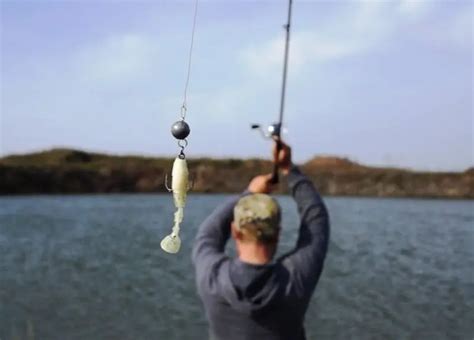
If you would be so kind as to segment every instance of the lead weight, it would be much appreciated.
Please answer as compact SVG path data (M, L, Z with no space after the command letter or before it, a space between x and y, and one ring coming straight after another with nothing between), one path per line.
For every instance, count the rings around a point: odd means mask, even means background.
M188 124L183 120L181 120L174 123L171 128L171 132L172 134L176 139L183 140L190 134L190 128Z

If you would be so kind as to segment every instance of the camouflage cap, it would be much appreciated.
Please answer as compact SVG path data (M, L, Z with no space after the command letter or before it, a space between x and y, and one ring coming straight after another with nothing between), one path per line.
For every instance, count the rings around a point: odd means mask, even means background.
M234 209L234 224L237 229L245 229L246 232L260 241L269 241L274 240L277 235L280 228L281 213L279 205L277 201L268 195L259 193L245 196L239 200Z

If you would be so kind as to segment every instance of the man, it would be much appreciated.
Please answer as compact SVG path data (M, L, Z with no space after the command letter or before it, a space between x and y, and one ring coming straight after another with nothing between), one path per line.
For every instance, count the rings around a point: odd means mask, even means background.
M305 339L304 318L310 299L321 274L329 240L329 217L325 206L320 196L309 179L300 172L291 162L291 150L287 145L283 144L277 158L282 173L287 176L289 188L296 203L300 217L299 235L295 248L289 253L272 262L273 257L276 251L280 229L280 209L277 202L265 193L271 193L270 175L257 176L250 183L247 191L239 198L233 199L221 205L202 223L197 234L192 254L195 267L198 292L203 302L209 323L210 338L214 340L250 340L285 339L298 340ZM224 249L230 234L235 242L238 258L231 258L225 254Z

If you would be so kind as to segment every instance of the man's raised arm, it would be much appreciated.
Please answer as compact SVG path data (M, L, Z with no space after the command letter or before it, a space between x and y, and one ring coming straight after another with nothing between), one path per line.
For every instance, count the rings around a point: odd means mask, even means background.
M311 294L319 279L323 266L328 247L329 237L329 216L325 204L309 178L302 174L300 170L291 164L291 149L283 143L283 147L278 158L280 162L282 170L288 177L288 184L292 195L296 203L300 218L300 223L298 239L294 250L282 258L283 262L289 269L295 280L296 288L303 294Z
M214 260L221 258L224 253L225 246L230 234L230 225L233 219L233 209L240 196L236 196L223 203L214 210L201 224L197 233L193 247L192 254L192 258L195 265L200 266L205 266Z

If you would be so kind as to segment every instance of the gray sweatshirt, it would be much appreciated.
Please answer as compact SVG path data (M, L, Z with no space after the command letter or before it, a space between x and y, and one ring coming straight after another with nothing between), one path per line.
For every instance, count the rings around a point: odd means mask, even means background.
M264 265L253 265L228 256L224 252L226 243L230 235L230 225L233 218L233 208L240 197L236 197L221 205L201 224L195 240L192 256L195 267L198 293L202 299L209 323L210 338L214 340L262 340L285 339L298 340L305 339L304 318L310 299L321 274L329 240L329 218L326 207L311 181L294 166L288 176L289 188L296 203L300 217L299 234L295 248L275 261Z

